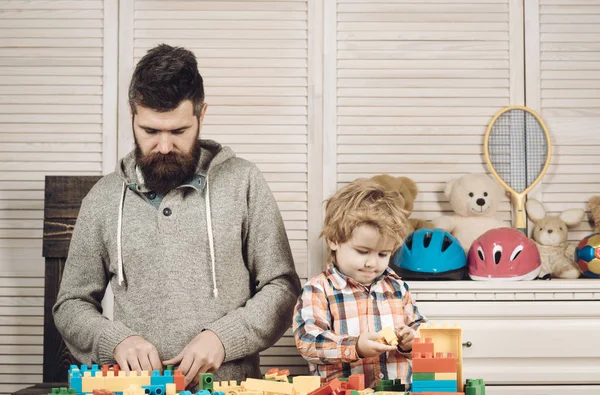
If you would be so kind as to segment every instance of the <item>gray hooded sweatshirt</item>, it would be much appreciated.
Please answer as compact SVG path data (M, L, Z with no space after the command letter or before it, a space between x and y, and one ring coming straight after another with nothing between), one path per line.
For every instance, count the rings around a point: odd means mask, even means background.
M214 378L218 380L239 380L260 375L258 353L274 344L290 326L294 306L300 287L284 225L276 202L263 176L255 165L234 155L231 149L209 140L203 140L200 161L194 180L173 190L161 199L145 188L136 169L133 151L121 160L116 171L102 178L84 198L74 231L56 304L53 309L55 324L75 358L84 363L114 363L114 348L124 339L133 335L142 336L156 347L162 360L173 358L202 330L212 330L224 345L226 359ZM109 281L114 291L114 321L101 316L101 301Z

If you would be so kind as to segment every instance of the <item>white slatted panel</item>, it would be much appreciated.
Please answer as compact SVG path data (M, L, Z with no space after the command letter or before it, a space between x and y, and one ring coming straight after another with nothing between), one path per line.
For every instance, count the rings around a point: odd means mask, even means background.
M337 0L337 108L337 187L360 177L369 177L382 173L411 177L417 184L420 190L412 217L430 219L451 211L443 191L446 181L471 172L487 172L483 156L483 137L487 124L498 110L511 103L509 0L463 1L447 1L431 0L422 2L402 0L376 2L353 0ZM501 205L499 218L510 220L510 204L507 198Z
M308 272L307 254L308 198L307 194L308 172L308 0L285 1L179 1L136 0L134 4L133 56L136 63L150 48L160 43L186 47L194 52L197 57L200 71L204 79L208 108L202 136L232 147L237 155L256 163L265 176L280 206L292 248L298 273L305 280ZM264 369L272 367L290 367L292 374L306 373L306 363L298 355L290 332L278 344L262 354L262 365Z
M102 0L70 1L1 1L0 5L0 367L0 393L9 393L42 380L44 263L41 248L43 221L44 175L69 175L102 174L103 112L103 60L104 12Z
M570 208L583 208L589 211L588 201L591 196L600 195L600 139L600 45L600 2L580 0L540 0L539 5L539 65L541 73L537 85L538 91L527 92L527 97L539 98L537 104L553 138L555 151L541 190L545 206L554 213ZM591 232L593 228L587 221L570 232L570 240L577 241Z

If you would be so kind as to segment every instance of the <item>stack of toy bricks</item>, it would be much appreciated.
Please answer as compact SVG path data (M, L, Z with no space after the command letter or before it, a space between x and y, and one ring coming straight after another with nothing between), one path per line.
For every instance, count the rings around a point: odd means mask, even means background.
M412 367L413 375L411 392L432 395L452 393L463 394L458 392L457 361L453 353L444 354L440 352L435 353L434 344L431 338L415 338L413 345L413 354Z

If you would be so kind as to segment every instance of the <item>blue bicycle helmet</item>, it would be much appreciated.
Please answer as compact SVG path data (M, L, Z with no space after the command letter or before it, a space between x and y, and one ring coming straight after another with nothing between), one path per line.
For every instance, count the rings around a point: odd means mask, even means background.
M395 255L392 262L392 267L403 279L424 280L459 280L463 279L467 271L466 255L460 242L449 233L441 229L419 229L408 236L401 248Z

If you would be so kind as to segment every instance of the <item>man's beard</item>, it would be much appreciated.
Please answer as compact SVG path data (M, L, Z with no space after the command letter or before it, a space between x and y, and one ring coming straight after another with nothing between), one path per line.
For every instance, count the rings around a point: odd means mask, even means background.
M189 153L176 153L172 151L166 154L158 152L147 154L143 154L136 139L135 142L135 154L136 162L142 173L147 188L163 196L177 187L192 179L196 172L200 157L201 148L199 139L195 139L192 149Z

